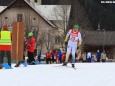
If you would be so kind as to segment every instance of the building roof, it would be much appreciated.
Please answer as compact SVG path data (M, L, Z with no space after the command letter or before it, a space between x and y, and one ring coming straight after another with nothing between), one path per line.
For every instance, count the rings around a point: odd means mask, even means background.
M39 5L35 4L35 8L39 10L43 13L44 13L45 17L47 17L49 21L50 20L64 20L64 15L65 17L64 10L68 11L67 12L66 17L67 15L67 20L68 20L70 15L71 5Z
M4 10L7 6L0 6L0 12Z
M34 5L25 0L23 1L26 3L36 12L49 24L53 27L56 27L52 22L48 20L40 10L36 9ZM14 0L13 2L4 8L0 6L1 9L0 14L2 13L10 6L16 1L18 0Z
M105 31L105 33L104 33L104 31L86 31L85 33L83 33L83 40L86 45L103 45L104 44L104 45L112 46L112 45L115 46L115 31ZM105 35L104 34L105 34Z

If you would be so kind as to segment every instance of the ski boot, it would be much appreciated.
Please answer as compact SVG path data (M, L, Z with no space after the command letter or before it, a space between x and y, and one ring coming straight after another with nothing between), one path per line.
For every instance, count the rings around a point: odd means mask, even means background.
M15 66L16 67L18 67L23 63L25 62L22 60L18 62Z
M15 67L19 67L21 63L20 60L15 66Z
M75 68L75 64L73 63L72 62L72 67Z
M67 62L64 62L62 66L67 66Z

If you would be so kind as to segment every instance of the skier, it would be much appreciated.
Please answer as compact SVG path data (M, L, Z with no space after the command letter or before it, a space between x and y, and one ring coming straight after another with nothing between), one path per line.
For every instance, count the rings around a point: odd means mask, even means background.
M79 26L78 25L74 25L73 29L70 29L66 36L66 37L64 41L66 44L67 42L68 41L67 50L65 63L64 61L63 66L67 66L68 59L71 52L72 52L72 65L73 69L75 66L74 62L75 64L75 54L77 47L80 47L82 41L81 36L81 34L79 30L78 32ZM70 40L68 40L68 39L69 39Z

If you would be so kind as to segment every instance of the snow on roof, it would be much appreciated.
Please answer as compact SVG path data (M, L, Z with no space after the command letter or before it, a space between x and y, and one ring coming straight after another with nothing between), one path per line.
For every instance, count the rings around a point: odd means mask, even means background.
M48 20L40 10L36 9L35 4L27 2L26 0L23 0L31 7L42 17L53 27L56 27L53 23Z
M71 5L35 5L35 8L39 10L43 13L44 13L45 17L49 19L47 20L64 20L64 15L65 17L64 13L64 10L66 10L67 14L67 19L69 19L71 7Z
M0 12L1 12L8 6L0 6Z

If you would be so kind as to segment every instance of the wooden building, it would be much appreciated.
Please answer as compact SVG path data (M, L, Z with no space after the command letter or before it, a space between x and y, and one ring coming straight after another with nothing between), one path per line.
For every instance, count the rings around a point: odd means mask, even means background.
M54 35L54 30L56 33L56 29L57 27L51 22L46 18L44 17L43 13L36 9L35 9L34 5L32 5L26 0L14 0L11 4L7 6L4 10L0 12L0 26L1 24L0 28L1 27L6 24L10 26L12 26L12 23L15 22L22 22L24 23L25 31L25 36L27 36L28 32L31 31L35 32L34 35L36 35L36 39L38 42L39 38L41 41L43 37L44 37L46 41L50 39L52 40L51 42L47 43L44 44L45 47L42 48L46 48L46 46L49 50L51 46L50 45L54 44L55 38L54 40L55 33ZM40 45L40 43L43 44L43 42L39 42Z
M115 31L108 31L102 30L104 31L86 31L82 33L83 40L84 46L84 50L86 51L90 51L96 53L98 49L99 50L102 52L104 49L106 52L108 57L110 58L114 58L115 60Z

